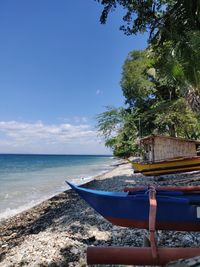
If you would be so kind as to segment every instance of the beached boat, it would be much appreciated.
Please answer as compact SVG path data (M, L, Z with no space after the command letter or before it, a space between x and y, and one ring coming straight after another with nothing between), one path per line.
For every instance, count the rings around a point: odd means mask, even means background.
M134 172L137 173L139 172L147 176L154 175L161 175L175 173L187 172L200 170L200 157L196 155L196 157L187 158L183 157L176 158L167 160L151 162L134 162L127 159L132 165L134 169Z
M100 191L88 189L68 183L70 187L78 193L88 204L109 221L115 225L129 227L149 229L150 197L151 190L146 190L123 192L114 192ZM194 193L190 192L172 191L168 191L156 189L157 212L155 228L162 230L192 231L200 231L200 191Z
M176 173L187 172L193 171L200 170L200 157L197 156L197 149L200 145L200 141L180 138L168 136L156 135L152 135L140 139L140 146L143 151L143 161L139 162L136 162L128 160L132 165L135 173L139 172L147 176L152 175L160 175Z

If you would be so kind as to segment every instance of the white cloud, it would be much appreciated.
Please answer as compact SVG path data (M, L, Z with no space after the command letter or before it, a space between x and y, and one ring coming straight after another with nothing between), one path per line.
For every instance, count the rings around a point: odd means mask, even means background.
M87 154L92 153L96 154L101 153L109 153L109 152L100 141L96 130L93 129L91 125L84 123L78 125L76 124L65 123L57 124L45 124L40 121L33 123L22 122L14 121L0 121L0 152L27 153L83 153Z
M97 91L96 89L96 95L98 95L102 94L102 91L98 89Z

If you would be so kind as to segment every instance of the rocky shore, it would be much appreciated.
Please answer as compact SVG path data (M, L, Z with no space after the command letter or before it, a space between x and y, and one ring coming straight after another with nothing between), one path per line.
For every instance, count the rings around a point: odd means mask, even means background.
M109 223L92 209L72 190L68 190L24 212L6 220L0 223L0 267L23 266L33 266L42 267L47 266L51 267L62 266L80 267L86 266L86 249L88 245L101 246L101 245L142 246L145 230L137 229L129 229L113 226ZM133 174L131 165L124 162L123 162L107 173L97 177L85 186L90 188L94 188L99 190L120 191L125 187L129 186L154 184L161 185L200 185L200 172L195 172L188 174L171 175L159 177L145 177L140 174ZM157 236L159 246L181 247L189 247L200 246L200 233L192 232L189 233L173 231L158 231ZM200 261L197 257L192 265L190 260L184 261L175 266L200 266Z

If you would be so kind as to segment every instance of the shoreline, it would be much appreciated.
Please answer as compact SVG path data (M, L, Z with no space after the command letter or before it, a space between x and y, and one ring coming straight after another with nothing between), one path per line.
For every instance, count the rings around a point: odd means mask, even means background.
M20 217L24 215L22 214L26 214L30 212L35 209L40 208L41 205L42 207L44 203L44 206L46 202L50 202L57 198L62 197L63 194L67 194L68 192L72 190L66 183L66 190L63 191L56 194L56 193L48 198L40 201L39 203L34 204L34 205L23 210L19 212L4 219L5 218L0 219L0 226L3 225L9 221L13 219L15 219L15 217ZM86 187L93 183L96 180L100 180L104 178L104 176L112 176L112 174L113 170L114 170L121 165L126 164L128 164L123 160L119 160L118 163L112 164L111 164L109 169L105 171L103 171L98 174L97 175L86 178L83 178L78 181L83 181L83 183L79 183L76 185L86 186Z
M1 212L0 215L0 224L4 221L9 219L13 217L13 216L17 216L19 214L29 210L52 198L60 194L65 191L70 189L66 183L64 181L63 185L60 185L60 189L58 189L54 192L50 192L48 193L44 196L40 196L40 198L36 200L35 199L29 200L29 202L25 204L23 204L16 208L8 208ZM108 164L106 169L102 171L102 170L95 174L81 178L77 178L77 181L72 181L78 185L83 185L95 179L100 176L105 174L110 171L118 165L121 160L119 158L116 163L111 162L113 163ZM63 181L68 179L68 177L63 180ZM66 189L63 188L66 187Z
M69 189L45 201L26 211L0 222L1 231L0 236L0 267L9 266L72 266L70 267L86 266L86 256L85 252L88 245L100 246L104 245L135 246L142 246L143 240L143 236L146 230L140 229L131 229L113 226L86 204L76 193ZM112 191L120 191L127 186L154 184L165 185L173 183L175 185L182 185L189 182L191 185L200 184L200 174L195 172L191 174L171 175L156 178L150 177L145 177L140 174L134 174L129 163L121 162L111 170L103 174L97 176L91 181L84 184L85 187L89 187L94 189ZM171 247L176 246L198 246L200 238L200 234L195 232L190 233L169 231L158 231L158 245Z

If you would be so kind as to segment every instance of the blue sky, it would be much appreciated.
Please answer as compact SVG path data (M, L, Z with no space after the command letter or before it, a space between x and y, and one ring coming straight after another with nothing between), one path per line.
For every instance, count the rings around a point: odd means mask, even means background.
M102 6L93 0L77 0L71 1L61 0L57 1L53 0L11 0L0 2L0 152L7 153L59 153L102 154L110 152L99 141L95 127L95 116L99 113L104 111L106 105L117 106L123 105L124 99L119 85L121 77L122 65L129 51L136 49L142 49L146 47L147 36L125 36L119 29L123 12L119 10L110 16L106 25L101 25L99 22Z

